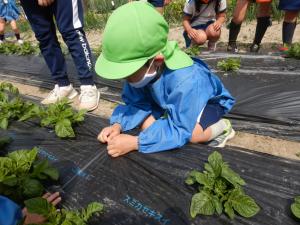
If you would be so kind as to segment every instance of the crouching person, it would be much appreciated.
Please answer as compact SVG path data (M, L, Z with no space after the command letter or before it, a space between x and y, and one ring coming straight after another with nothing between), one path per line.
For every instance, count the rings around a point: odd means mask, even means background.
M111 126L103 129L97 138L102 142L108 144L108 154L114 158L136 150L143 153L150 153L174 149L182 146L189 142L198 143L208 143L213 147L224 147L227 140L233 137L235 133L229 121L221 118L230 111L234 104L234 99L219 80L201 60L192 59L178 48L177 42L168 41L168 25L161 15L150 5L139 2L134 2L122 6L115 11L108 20L103 37L103 50L96 64L96 72L105 79L124 79L123 98L125 105L119 105L114 111L110 120ZM138 127L142 130L137 137L121 133Z
M183 34L186 43L186 47L188 47L192 44L199 45L204 45L208 40L208 51L216 51L216 44L219 39L221 34L221 30L222 26L226 20L226 0L190 0L185 4L184 11L183 26L185 30Z

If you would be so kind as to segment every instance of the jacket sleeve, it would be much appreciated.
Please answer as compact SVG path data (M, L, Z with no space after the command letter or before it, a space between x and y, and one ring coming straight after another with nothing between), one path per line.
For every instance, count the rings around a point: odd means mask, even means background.
M177 86L172 91L168 96L166 108L167 108L167 117L158 119L147 129L140 133L139 138L139 151L145 153L150 153L173 149L176 148L181 147L189 141L196 124L197 118L202 110L206 105L210 95L211 95L211 85L208 79L186 79Z
M20 207L12 201L5 197L0 195L0 224L3 225L16 225L22 218L22 212Z
M122 131L127 131L135 128L141 124L152 112L152 103L151 105L152 100L149 94L145 88L135 88L131 87L128 83L125 83L123 90L122 98L125 104L126 105L118 105L115 109L110 119L110 124L118 123L122 126Z

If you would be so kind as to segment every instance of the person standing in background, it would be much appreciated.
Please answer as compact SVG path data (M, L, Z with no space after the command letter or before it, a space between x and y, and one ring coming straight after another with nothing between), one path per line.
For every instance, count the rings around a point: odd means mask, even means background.
M17 22L16 21L19 17L20 16L20 12L16 5L16 4L15 0L0 0L0 44L2 44L5 40L5 35L4 35L6 23L10 23L12 29L15 34L16 39L19 44L23 44L23 41L20 36L20 32L17 26Z
M279 4L279 8L280 10L284 10L285 12L284 20L282 28L282 36L283 46L279 49L282 51L287 51L292 42L294 34L297 24L297 18L299 14L300 8L300 0L280 0Z
M272 0L254 0L254 2L258 3L257 23L255 35L252 45L250 47L250 52L259 52L261 42L268 27L272 24L270 16L271 14L271 6ZM237 53L239 50L237 46L237 38L241 28L242 23L245 18L247 10L249 6L253 0L237 0L236 6L233 15L233 17L229 25L229 38L227 50L231 52Z
M79 98L79 108L91 111L98 107L100 97L100 93L96 87L93 78L93 65L91 51L83 29L84 22L83 17L83 9L81 0L21 0L21 4L34 32L36 37L40 44L40 50L51 72L51 74L56 83L55 87L50 93L42 102L42 104L49 104L54 103L64 98L73 99L79 94L73 87L68 78L66 64L56 33L56 25L63 39L67 46L77 69L79 78L81 85L80 87L81 91ZM54 19L55 18L56 23L55 25Z

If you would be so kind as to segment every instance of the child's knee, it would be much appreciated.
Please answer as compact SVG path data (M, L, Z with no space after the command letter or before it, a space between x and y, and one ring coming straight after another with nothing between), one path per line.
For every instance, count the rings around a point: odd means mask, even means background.
M298 14L299 14L299 12L291 11L287 11L285 12L284 21L290 23L296 22Z
M241 24L244 20L246 15L247 9L251 1L252 0L238 0L236 5L235 8L233 15L233 17L232 21L236 24Z
M191 137L190 142L193 143L203 143L208 141L210 137L210 133L205 130L205 132L202 127L201 127L198 123L196 124Z
M208 41L209 40L213 40L215 41L219 39L221 34L221 29L217 31L214 30L213 25L211 25L207 28L206 32Z
M197 30L197 35L195 39L194 40L195 43L199 45L203 45L207 40L207 36L205 32L202 30Z

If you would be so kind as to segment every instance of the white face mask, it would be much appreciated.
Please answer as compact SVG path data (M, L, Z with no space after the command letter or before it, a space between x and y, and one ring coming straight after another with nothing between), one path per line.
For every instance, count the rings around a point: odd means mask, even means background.
M154 61L154 59L153 59L145 74L141 80L137 82L129 82L130 85L135 88L141 88L145 86L155 78L157 74L157 71L156 71L152 73L148 73Z

